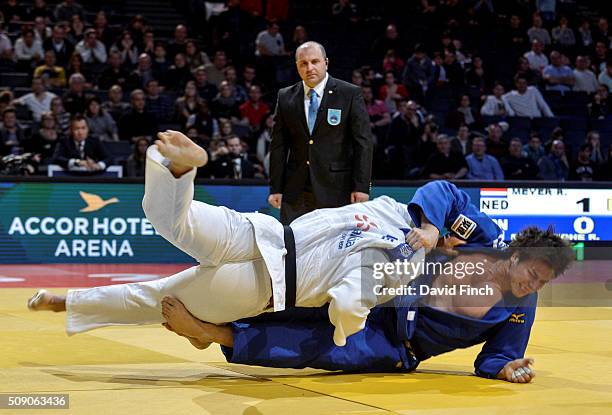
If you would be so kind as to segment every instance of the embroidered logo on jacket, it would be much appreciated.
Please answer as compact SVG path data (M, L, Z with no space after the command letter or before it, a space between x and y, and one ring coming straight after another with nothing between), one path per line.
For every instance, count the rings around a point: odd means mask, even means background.
M525 322L525 321L522 317L526 316L525 315L525 313L518 314L512 313L509 319L509 322L514 323L520 324L524 324Z

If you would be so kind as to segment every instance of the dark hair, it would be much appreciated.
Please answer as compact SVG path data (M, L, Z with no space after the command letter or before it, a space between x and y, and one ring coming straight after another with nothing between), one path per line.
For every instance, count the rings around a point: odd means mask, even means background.
M590 149L588 150L592 151L592 147L591 144L587 143L584 143L580 145L579 150L581 152L585 151L586 149Z
M524 229L517 234L514 240L510 243L508 248L511 253L517 252L521 261L530 258L543 260L551 266L556 278L564 272L574 260L575 256L569 244L559 236L554 233L554 229L551 227L544 231L535 226L531 226Z
M83 121L87 123L85 118L82 114L78 113L77 113L70 118L70 124L72 127L73 123Z
M16 114L16 110L15 107L9 106L10 107L6 107L2 112L2 117L3 119L5 115L9 113L13 113Z

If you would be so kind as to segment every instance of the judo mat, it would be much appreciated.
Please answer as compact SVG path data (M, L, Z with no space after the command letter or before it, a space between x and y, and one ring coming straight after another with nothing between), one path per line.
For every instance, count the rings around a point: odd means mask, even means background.
M50 413L57 414L247 414L437 414L612 414L612 306L609 302L612 264L594 261L589 268L581 262L540 298L560 306L539 308L526 355L535 358L536 379L530 384L514 384L474 377L472 363L481 346L460 350L422 362L417 372L408 374L345 374L307 369L286 370L227 364L217 345L200 352L185 340L159 326L110 327L67 338L64 329L64 313L28 312L26 302L36 288L51 287L55 293L65 293L67 287L80 287L152 279L184 269L187 265L74 265L0 266L0 393L61 393L69 395L69 409L39 410L0 409L0 414Z

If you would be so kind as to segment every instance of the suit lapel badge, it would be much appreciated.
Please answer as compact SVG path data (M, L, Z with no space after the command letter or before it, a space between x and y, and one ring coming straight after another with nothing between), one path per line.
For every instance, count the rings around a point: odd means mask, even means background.
M327 118L327 122L332 126L336 126L340 124L341 116L341 109L328 109Z

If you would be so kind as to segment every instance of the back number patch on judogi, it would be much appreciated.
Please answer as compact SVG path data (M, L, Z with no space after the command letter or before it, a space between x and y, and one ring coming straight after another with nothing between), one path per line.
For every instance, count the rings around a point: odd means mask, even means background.
M473 232L477 226L476 222L470 219L464 215L460 214L452 225L451 230L464 239L468 239Z

